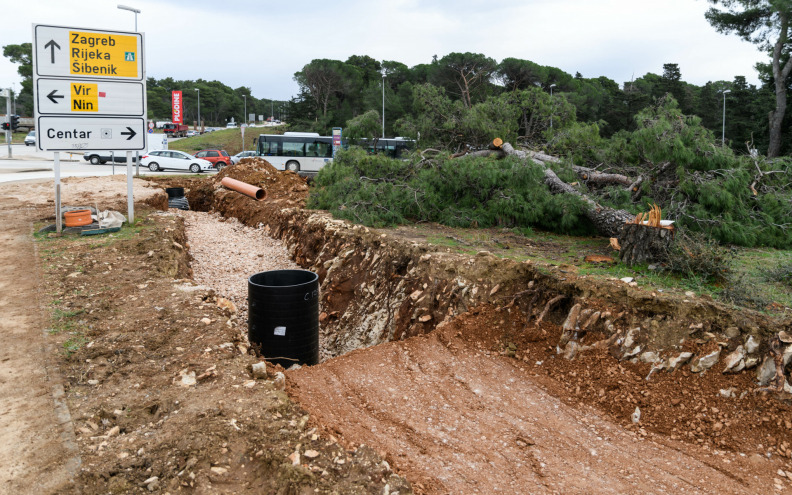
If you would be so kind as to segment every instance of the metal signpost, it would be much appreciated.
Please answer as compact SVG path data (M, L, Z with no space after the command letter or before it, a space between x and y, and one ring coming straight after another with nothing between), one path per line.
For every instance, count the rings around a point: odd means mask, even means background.
M338 127L334 127L332 130L332 155L334 159L337 152L341 147L342 141L342 128Z
M54 169L56 191L60 190L60 151L126 151L127 165L127 199L129 223L134 223L132 155L134 151L146 150L146 85L143 35L138 33L33 24L33 82L38 149L54 152ZM56 218L61 219L59 196L56 200Z

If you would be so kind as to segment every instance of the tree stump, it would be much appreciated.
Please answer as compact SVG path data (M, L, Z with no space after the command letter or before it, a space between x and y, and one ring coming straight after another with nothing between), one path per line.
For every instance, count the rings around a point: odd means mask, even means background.
M668 254L674 239L674 230L660 227L655 227L642 224L626 223L622 227L619 237L619 243L621 247L619 255L621 261L630 266L642 263L666 262L668 258Z

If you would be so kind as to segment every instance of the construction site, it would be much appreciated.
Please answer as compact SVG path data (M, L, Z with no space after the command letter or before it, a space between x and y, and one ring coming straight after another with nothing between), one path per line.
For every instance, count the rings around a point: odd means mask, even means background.
M278 171L262 158L247 158L211 176L157 176L133 180L137 221L114 233L86 236L46 232L55 215L52 182L1 184L0 211L3 221L2 361L3 493L142 493L337 494L656 493L727 494L792 493L791 321L787 310L761 311L727 305L690 290L657 289L638 278L597 277L575 265L588 257L607 260L615 254L607 237L593 238L574 250L548 240L536 241L506 229L462 229L426 224L377 229L334 218L329 212L305 208L311 185L295 172ZM248 279L257 272L304 269L319 276L319 363L302 367L267 363L248 338ZM126 211L124 176L65 179L62 204ZM222 178L236 179L267 192L261 201L221 185ZM183 188L190 209L169 208L166 188Z

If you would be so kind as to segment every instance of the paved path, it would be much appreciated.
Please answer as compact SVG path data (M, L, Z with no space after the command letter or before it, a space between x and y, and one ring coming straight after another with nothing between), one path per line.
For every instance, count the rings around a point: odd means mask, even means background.
M0 308L0 424L0 494L37 494L60 493L70 488L72 478L79 468L79 456L68 409L65 403L58 370L50 367L45 331L49 320L46 311L46 294L40 292L41 276L32 235L32 211L19 204L16 200L5 197L0 186L0 223L4 227L0 232Z

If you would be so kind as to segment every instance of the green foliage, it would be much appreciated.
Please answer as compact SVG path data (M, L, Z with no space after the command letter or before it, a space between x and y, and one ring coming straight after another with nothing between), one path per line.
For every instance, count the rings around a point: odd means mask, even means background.
M687 278L695 279L702 283L716 283L726 281L731 269L732 251L721 246L715 241L697 233L689 234L677 232L676 239L669 252L665 268L670 271L681 275Z
M334 215L367 225L378 226L392 225L407 222L436 222L459 227L483 227L498 226L524 228L537 227L561 233L591 233L590 227L583 216L585 205L580 199L552 195L543 184L542 167L510 158L502 160L471 158L449 159L446 155L439 156L428 165L415 158L405 161L395 160L379 155L368 155L359 149L353 148L339 153L333 162L321 170L316 179L316 186L309 199L308 207L331 210Z
M371 110L348 121L344 130L344 134L349 140L368 139L380 136L381 132L381 121L379 113L375 110Z

